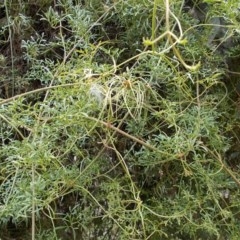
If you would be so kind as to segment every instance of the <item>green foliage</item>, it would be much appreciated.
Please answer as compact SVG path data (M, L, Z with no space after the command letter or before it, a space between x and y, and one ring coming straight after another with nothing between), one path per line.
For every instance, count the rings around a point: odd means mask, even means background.
M239 79L239 32L238 1L208 1L206 17L199 19L190 10L198 5L193 1L147 1L143 0L133 1L84 1L63 0L59 1L6 1L2 4L5 14L0 21L0 41L3 49L0 58L1 70L0 107L0 165L0 239L148 239L236 239L240 237L238 228L240 212L239 143ZM223 26L216 26L211 19L221 16Z

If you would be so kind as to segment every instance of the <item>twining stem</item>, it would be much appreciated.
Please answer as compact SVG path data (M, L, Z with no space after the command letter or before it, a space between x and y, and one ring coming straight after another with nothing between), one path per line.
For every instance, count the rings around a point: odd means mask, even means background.
M152 24L152 33L151 40L146 39L145 38L143 42L145 46L150 46L152 47L152 51L155 52L156 50L156 43L160 40L166 36L168 41L171 45L171 49L172 48L175 55L181 63L187 70L194 71L198 70L200 67L200 62L195 65L188 65L184 60L179 51L176 47L175 45L178 43L183 43L187 41L183 39L182 38L183 35L181 25L177 17L172 13L170 9L169 0L165 0L165 13L166 31L158 37L157 38L155 37L156 27L156 18L157 4L157 0L155 0L154 3L153 9ZM170 15L174 18L178 26L178 28L180 33L180 37L178 37L171 31L170 26ZM175 42L173 42L172 38L174 38Z
M200 65L200 62L196 65L191 66L185 63L185 62L180 53L176 47L173 43L172 38L172 34L168 34L168 39L173 46L172 48L174 53L178 59L187 70L195 71L199 69ZM169 0L165 0L165 4L166 10L165 9L166 19L166 32L170 33L170 24L169 17L170 19L170 14L177 20L177 19L175 15L170 11ZM179 37L178 42L181 42L182 34L181 26L179 21L177 21L180 30L180 39Z
M152 33L151 40L155 39L156 37L156 24L157 26L156 22L157 6L157 1L159 0L155 0L154 3L153 9L152 20ZM156 51L156 45L154 42L152 45L152 51Z

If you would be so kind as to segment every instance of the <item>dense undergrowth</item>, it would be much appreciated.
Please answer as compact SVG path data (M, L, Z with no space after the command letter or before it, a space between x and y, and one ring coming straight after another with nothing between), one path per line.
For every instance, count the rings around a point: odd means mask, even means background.
M150 239L239 239L240 212L239 125L239 88L240 61L239 34L239 1L190 1L107 0L103 1L95 0L84 1L74 0L0 1L0 120L0 239Z

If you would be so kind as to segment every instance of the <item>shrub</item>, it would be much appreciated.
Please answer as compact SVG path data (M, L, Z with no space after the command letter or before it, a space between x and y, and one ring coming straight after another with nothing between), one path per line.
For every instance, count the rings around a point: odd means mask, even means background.
M58 1L31 1L21 4L17 1L5 1L0 6L5 10L4 23L1 27L2 65L0 113L1 121L1 177L0 194L1 200L0 217L2 238L33 239L225 239L238 239L239 211L239 144L238 74L239 32L238 1L205 1L207 5L186 1L163 2L157 1L80 1L62 0ZM207 9L204 18L195 15L203 6ZM210 19L217 19L224 25L220 27Z

